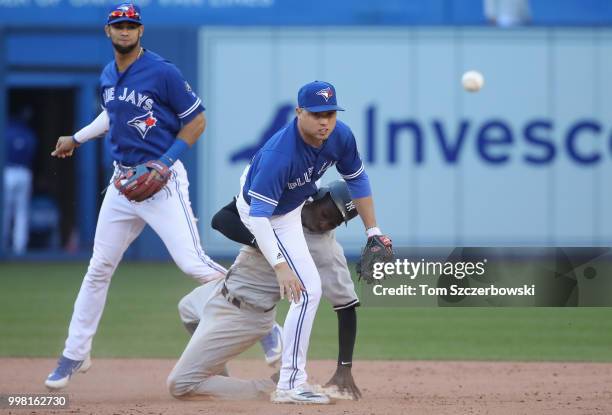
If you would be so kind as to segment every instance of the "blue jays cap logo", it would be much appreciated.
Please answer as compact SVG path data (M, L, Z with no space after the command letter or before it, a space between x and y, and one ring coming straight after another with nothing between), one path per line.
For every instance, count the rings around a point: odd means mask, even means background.
M332 84L322 81L315 81L302 86L298 92L298 106L305 109L310 112L339 111L345 110L337 105L337 101L336 92Z
M146 135L152 128L156 126L157 122L157 118L155 118L152 111L150 111L145 114L134 118L126 123L135 128L140 134L144 141Z
M316 92L317 97L318 96L322 96L325 100L327 102L334 95L332 89L329 87L327 87Z

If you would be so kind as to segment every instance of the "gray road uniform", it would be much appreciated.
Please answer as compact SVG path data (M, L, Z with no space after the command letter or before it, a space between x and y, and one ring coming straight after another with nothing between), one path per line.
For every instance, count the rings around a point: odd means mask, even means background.
M276 316L275 305L280 301L279 288L275 274L263 255L253 247L243 246L225 280L215 281L196 288L179 302L180 319L187 325L197 323L197 327L183 353L168 378L168 386L171 394L176 397L193 397L199 395L234 400L263 398L267 399L276 386L270 379L254 380L244 380L228 377L225 366L228 361L248 349L271 330ZM313 233L304 229L305 237L312 256L321 276L322 294L337 310L357 305L358 300L342 248L335 239L335 232Z
M335 311L357 305L359 302L344 253L342 246L337 241L335 235L335 230L322 233L314 233L303 227L305 238L311 254L321 277L322 289L322 295L333 307ZM271 268L269 272L273 272Z

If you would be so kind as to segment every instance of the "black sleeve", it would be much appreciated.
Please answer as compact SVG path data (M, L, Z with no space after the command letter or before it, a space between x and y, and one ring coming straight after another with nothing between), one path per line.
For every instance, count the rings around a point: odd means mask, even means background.
M338 366L347 366L352 367L352 362L357 330L357 319L355 306L351 306L351 307L337 311L338 325L339 350L338 359Z
M211 222L212 228L218 231L231 240L246 245L258 248L255 238L241 221L236 205L236 199L234 198L229 204L225 206L214 215Z

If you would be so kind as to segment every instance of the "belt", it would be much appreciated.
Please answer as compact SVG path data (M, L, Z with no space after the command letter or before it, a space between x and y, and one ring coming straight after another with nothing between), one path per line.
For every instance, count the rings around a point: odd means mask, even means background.
M254 306L240 300L232 296L229 292L227 287L224 282L221 292L225 299L236 307L240 309L247 310L249 309L258 312L267 312L272 310L276 306L273 306L265 310L259 307Z
M115 167L122 173L124 173L129 170L133 168L132 166L127 166L122 164L118 162L114 162Z

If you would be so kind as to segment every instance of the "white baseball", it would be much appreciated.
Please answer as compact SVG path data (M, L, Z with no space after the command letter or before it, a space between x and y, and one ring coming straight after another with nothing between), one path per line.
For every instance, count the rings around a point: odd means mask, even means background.
M469 92L477 92L483 87L484 83L484 79L483 75L479 72L475 70L471 70L464 73L462 77L462 84L465 90Z

